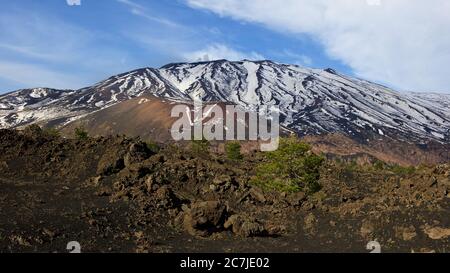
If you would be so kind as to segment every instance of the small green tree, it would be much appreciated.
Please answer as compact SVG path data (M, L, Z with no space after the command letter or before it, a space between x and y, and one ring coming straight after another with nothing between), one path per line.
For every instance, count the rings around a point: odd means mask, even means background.
M253 183L267 190L274 190L290 192L304 191L311 194L319 191L321 187L319 183L320 172L320 168L325 158L311 153L309 145L300 141L295 137L281 138L278 150L267 153L266 160L259 165L256 170L256 174L252 180Z
M75 133L75 137L79 140L87 140L89 137L88 132L82 127L77 127L77 129L76 127L74 131Z
M191 148L194 153L197 154L208 154L209 152L210 145L209 141L204 138L201 140L192 140L191 144Z
M243 157L241 153L241 146L239 142L227 142L225 145L225 150L227 158L231 160L237 160L235 161L242 160Z
M379 160L376 160L374 164L373 165L374 169L377 171L381 171L385 169L385 165L386 165L383 161Z

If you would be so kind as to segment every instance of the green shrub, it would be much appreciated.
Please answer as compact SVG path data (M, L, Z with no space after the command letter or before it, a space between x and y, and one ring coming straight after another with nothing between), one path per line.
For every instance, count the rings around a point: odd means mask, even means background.
M201 140L192 140L191 144L191 148L194 153L198 155L202 155L210 153L209 152L210 145L209 141L204 138Z
M391 165L390 167L389 165L389 170L393 172L398 175L409 175L413 174L416 170L415 167L411 166L405 167L398 165Z
M225 150L227 158L231 160L242 160L243 157L241 153L241 146L239 142L227 142L225 145Z
M293 192L304 191L310 194L317 192L321 189L321 185L319 184L320 168L325 158L316 155L311 152L308 144L301 142L295 137L281 139L279 149L275 151L267 153L266 160L257 167L257 173L252 179L252 183L256 184L264 189L271 190L275 190L287 192Z
M161 148L159 146L156 142L151 141L146 143L147 148L150 152L155 153L155 154L159 152Z
M374 169L378 171L384 170L386 165L383 161L379 160L375 160L377 161L373 164Z
M397 164L389 164L384 162L380 160L377 160L373 165L373 170L378 171L392 172L397 175L409 175L413 174L416 170L416 168L412 166L406 166L408 167L401 166Z
M45 135L52 137L56 137L54 138L60 137L60 133L58 129L51 127L47 128L46 128L43 130Z
M75 132L75 137L79 140L87 140L89 137L88 132L82 127L77 127L76 129L75 127L74 134Z

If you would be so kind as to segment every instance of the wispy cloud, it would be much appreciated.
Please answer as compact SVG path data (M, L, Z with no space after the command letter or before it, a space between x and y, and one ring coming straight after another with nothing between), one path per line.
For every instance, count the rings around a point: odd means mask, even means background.
M134 2L130 0L116 0L120 3L130 6L130 7L142 10L145 8L143 6Z
M0 77L9 81L20 84L23 88L40 87L65 88L78 88L80 83L79 78L68 73L64 73L53 70L44 65L36 65L27 63L9 62L0 61Z
M175 22L169 19L151 15L148 9L142 5L139 4L130 0L117 0L118 2L123 4L129 7L129 11L133 14L140 17L148 20L154 22L170 27L177 28L183 27L182 26Z
M26 87L41 86L67 88L80 88L93 83L113 73L123 72L120 67L126 67L123 61L128 57L126 53L106 42L111 40L109 36L97 31L94 32L55 17L36 12L22 11L9 14L0 11L0 32L2 36L0 40L0 50L1 66L0 80L3 79L0 92L6 91L5 87ZM5 83L5 80L16 83L12 84Z
M36 50L36 46L22 46L10 44L6 44L0 43L0 50L4 50L8 51L12 53L16 53L38 59L41 59L51 61L57 61L58 57L53 54Z
M80 48L94 37L89 31L57 19L47 18L31 12L21 12L14 14L1 14L0 21L0 31L2 35L0 43L0 50L8 51L28 57L49 61L56 61L61 62L73 60Z

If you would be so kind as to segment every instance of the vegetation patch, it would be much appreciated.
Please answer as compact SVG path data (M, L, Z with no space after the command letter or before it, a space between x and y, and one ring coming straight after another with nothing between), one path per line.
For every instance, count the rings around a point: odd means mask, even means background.
M273 190L285 192L296 192L303 191L309 194L312 194L319 191L322 188L319 182L320 174L320 168L324 161L324 157L315 154L311 152L311 147L307 144L300 141L295 137L281 138L278 150L272 152L268 152L264 161L257 166L256 175L252 178L251 182L256 185L266 190Z
M236 142L227 142L225 145L225 150L227 158L234 161L239 161L243 159L243 157L241 153L241 145L239 142L235 141Z
M89 137L88 132L82 127L78 127L74 129L74 133L76 138L79 140L87 140Z

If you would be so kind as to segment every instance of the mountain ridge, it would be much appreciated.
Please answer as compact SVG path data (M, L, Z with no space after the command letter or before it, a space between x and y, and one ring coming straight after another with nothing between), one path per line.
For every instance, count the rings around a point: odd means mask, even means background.
M91 86L75 90L63 90L44 88L21 89L0 96L0 128L13 128L22 127L32 123L64 125L90 114L136 97L148 95L175 101L190 101L195 97L199 97L206 102L218 101L237 105L247 110L257 111L261 105L275 105L280 107L282 125L302 135L316 135L332 133L340 133L362 140L378 136L388 137L415 142L437 141L450 144L450 95L430 93L401 93L382 85L342 74L331 68L323 69L316 69L278 63L269 60L253 61L244 60L233 62L225 60L189 63L171 63L158 68L144 67L110 77Z

